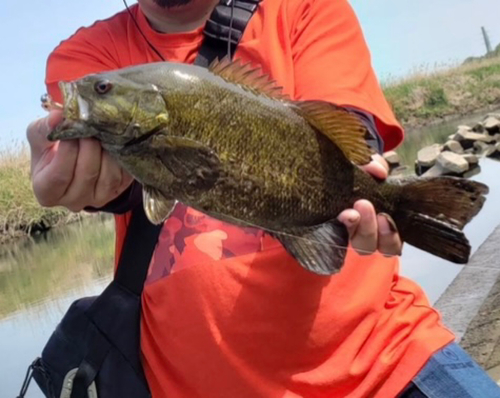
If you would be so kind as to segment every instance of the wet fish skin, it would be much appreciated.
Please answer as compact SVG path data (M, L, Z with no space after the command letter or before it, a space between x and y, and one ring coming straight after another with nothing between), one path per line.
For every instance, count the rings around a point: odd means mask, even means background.
M487 187L471 181L443 178L379 182L356 167L369 161L371 153L364 139L367 133L359 119L340 108L320 101L292 102L264 78L244 66L221 62L207 70L191 65L167 63L148 64L85 77L75 82L61 84L65 99L66 122L52 133L51 140L93 136L145 187L145 210L153 222L162 222L177 200L219 219L237 224L258 226L274 234L304 267L320 274L331 274L341 269L347 244L347 234L343 225L335 221L338 214L362 198L370 200L378 211L392 215L404 241L455 262L466 262L471 249L461 229L482 207ZM448 219L458 220L458 225L437 219L438 213ZM410 223L419 224L418 231L412 228Z

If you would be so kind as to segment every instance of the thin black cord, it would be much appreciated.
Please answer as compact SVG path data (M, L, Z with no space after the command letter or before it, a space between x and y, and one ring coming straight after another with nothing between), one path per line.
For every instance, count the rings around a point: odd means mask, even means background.
M19 394L16 398L23 398L25 397L29 387L31 381L34 375L33 374L34 365L36 361L36 359L28 368L21 390Z
M151 49L155 52L162 61L166 61L165 59L161 54L153 45L148 39L143 32L135 18L126 2L126 0L122 0L129 14L132 19L138 30L144 38L147 43Z
M228 39L228 45L227 54L229 59L233 58L232 57L231 50L232 30L233 25L234 13L235 0L231 0L231 8L230 21Z
M124 4L126 9L138 30L145 40L149 46L157 55L162 61L166 61L162 55L154 46L148 39L140 27L135 17L131 11L126 1L127 0L122 0ZM227 54L230 60L232 58L231 45L233 25L234 15L235 0L231 0L231 8L230 21L228 39L228 43Z

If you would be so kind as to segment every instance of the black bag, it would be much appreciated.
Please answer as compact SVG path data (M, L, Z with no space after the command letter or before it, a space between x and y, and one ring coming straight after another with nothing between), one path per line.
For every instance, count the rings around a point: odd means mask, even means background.
M115 278L99 296L82 298L72 304L45 346L41 356L30 365L18 398L24 397L32 377L47 398L150 398L150 393L141 362L140 337L141 295L153 251L162 226L154 226L147 219L140 204L133 211ZM222 58L229 51L233 54L247 24L261 0L233 0L234 4L222 3L215 7L204 29L204 41L194 64L206 67L216 57Z
M53 333L39 358L31 365L34 379L47 398L88 398L124 397L149 398L150 394L141 363L140 352L140 329L141 295L149 264L161 227L152 225L147 219L140 205L133 212L115 278L99 296L82 298L73 303Z

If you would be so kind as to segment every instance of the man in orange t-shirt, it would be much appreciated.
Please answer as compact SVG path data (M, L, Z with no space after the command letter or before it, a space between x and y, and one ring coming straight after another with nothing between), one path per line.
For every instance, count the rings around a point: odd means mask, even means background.
M398 258L379 254L399 254L401 245L398 234L392 231L385 215L376 215L370 202L360 201L339 216L350 232L351 246L342 272L329 278L305 271L276 241L258 229L231 226L179 204L164 225L151 264L143 294L141 344L146 375L154 397L383 397L486 397L500 396L499 389L453 341L453 335L441 324L439 315L430 305L422 290L414 283L398 275ZM356 17L346 0L264 0L249 22L234 57L260 65L296 100L319 99L341 105L358 114L369 130L382 141L385 149L392 149L401 142L403 134L382 93L371 66L370 57ZM161 60L192 63L201 44L203 24L217 2L213 0L139 0L137 5L75 33L57 47L48 59L46 81L49 94L60 102L59 81L76 79L83 75ZM62 205L73 211L95 208L116 213L117 257L121 250L131 208L140 204L139 187L93 139L52 143L45 140L48 133L61 119L60 112L55 111L29 126L28 137L32 152L32 174L35 193L42 206ZM365 170L382 179L387 175L386 165L378 157ZM463 371L464 382L452 369Z

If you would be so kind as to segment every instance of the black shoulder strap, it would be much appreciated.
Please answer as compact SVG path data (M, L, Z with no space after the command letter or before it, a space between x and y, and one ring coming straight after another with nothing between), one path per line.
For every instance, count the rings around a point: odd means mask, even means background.
M139 296L142 292L151 258L158 240L162 225L154 225L147 219L141 203L134 208L121 253L115 277L115 281ZM235 1L234 6L231 39L231 54L233 54L249 21L261 0L224 0L215 7L205 26L204 33L204 40L195 61L197 65L206 67L216 58L222 59L227 53L231 15L231 1Z
M261 0L220 0L220 4L215 7L206 24L203 32L205 37L194 64L201 66L206 67L216 58L222 59L227 53L230 27L231 25L231 55L233 54L243 35L245 29L254 12L256 11ZM234 1L233 20L232 27L231 23L232 1Z
M142 293L143 287L147 274L151 258L159 236L162 226L152 224L147 218L141 203L133 209L119 261L115 277L115 281L129 290L138 295Z

